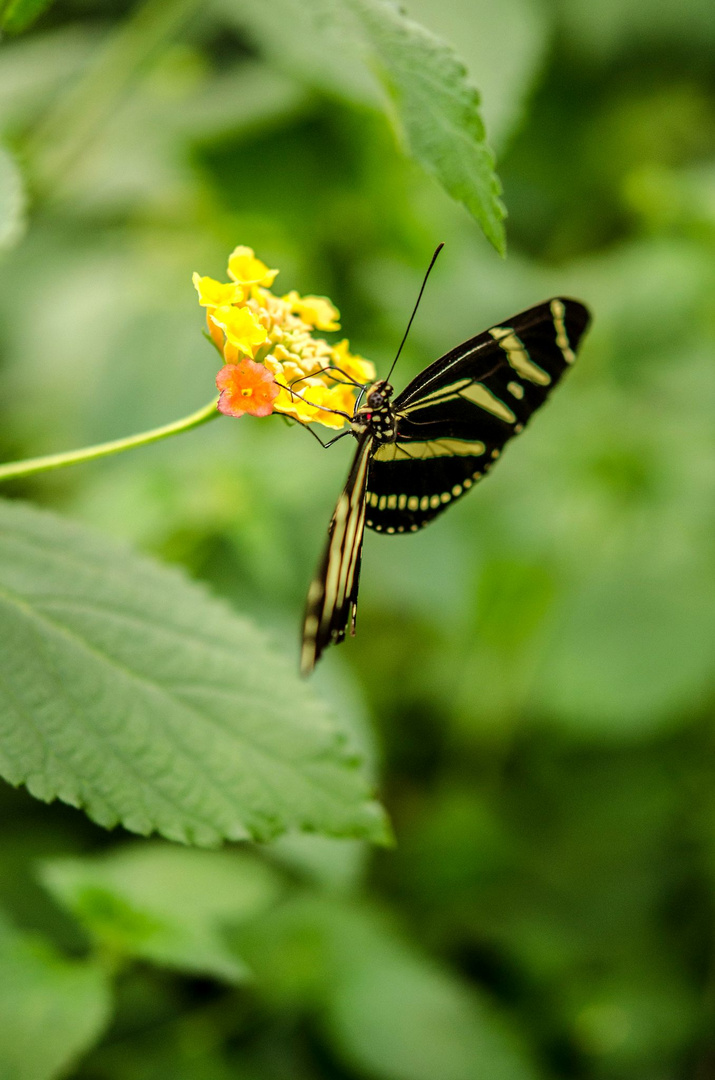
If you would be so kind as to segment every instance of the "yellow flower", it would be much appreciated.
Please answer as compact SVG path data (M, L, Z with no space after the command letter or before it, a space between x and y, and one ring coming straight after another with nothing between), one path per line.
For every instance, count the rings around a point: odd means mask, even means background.
M324 407L346 413L349 417L353 416L355 405L355 393L353 388L348 385L341 385L337 384L325 389L321 394L319 400ZM338 429L342 428L346 422L344 418L333 413L321 412L318 418L319 422L328 427Z
M223 356L225 344L225 336L221 328L213 321L212 316L214 309L207 307L206 314L206 322L209 335L213 343Z
M216 307L238 303L244 299L244 291L239 284L234 282L226 283L221 283L207 276L200 276L196 271L191 278L199 296L199 304L205 307Z
M270 269L260 260L255 257L253 249L246 246L237 246L229 257L228 264L228 274L236 282L242 285L257 285L270 288L279 271Z
M268 336L265 328L248 308L224 305L217 308L210 315L211 320L224 331L228 345L232 346L240 352L253 358L258 348L266 341Z
M307 424L314 422L318 415L318 409L304 398L304 393L307 388L305 383L300 383L292 392L287 383L283 383L280 374L276 374L276 381L279 386L279 392L274 404L274 410L290 417L302 423Z
M360 384L366 384L375 380L376 374L374 366L371 362L356 354L351 354L349 350L349 343L347 339L343 339L333 347L333 365Z
M290 310L311 326L324 331L334 331L340 329L340 324L337 320L341 317L339 311L327 298L311 295L302 297L293 289L283 297L284 301L290 305Z
M258 417L278 411L304 424L316 422L338 430L353 416L358 390L354 383L363 384L375 379L374 367L368 360L350 353L347 339L335 345L313 335L315 330L338 330L339 312L327 297L302 296L293 290L281 299L269 290L278 270L270 270L248 247L239 246L228 259L231 282L222 283L195 273L193 279L201 306L205 307L210 338L222 356L224 366L218 376L222 411L237 417L249 412Z
M274 411L281 412L303 423L318 422L332 429L341 429L346 422L345 417L324 410L338 410L352 417L354 409L354 400L352 389L344 386L336 386L328 387L317 378L310 378L302 381L291 390L286 382L285 388L281 388L274 404ZM277 382L282 383L281 377L277 376Z

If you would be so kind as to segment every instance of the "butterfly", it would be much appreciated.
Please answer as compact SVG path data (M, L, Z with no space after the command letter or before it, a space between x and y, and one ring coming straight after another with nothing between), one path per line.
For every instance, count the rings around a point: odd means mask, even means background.
M418 531L466 493L491 470L509 440L521 431L574 361L583 334L590 320L587 308L576 300L557 297L524 311L455 347L428 366L397 396L388 380L380 380L364 388L365 405L357 407L349 425L358 445L349 475L330 522L327 544L307 597L301 656L301 673L311 672L327 644L343 641L349 624L354 635L364 527L392 535Z

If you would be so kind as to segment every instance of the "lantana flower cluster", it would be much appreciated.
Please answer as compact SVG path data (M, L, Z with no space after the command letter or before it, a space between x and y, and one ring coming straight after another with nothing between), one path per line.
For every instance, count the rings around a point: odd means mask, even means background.
M331 409L352 416L358 388L350 380L362 385L375 379L375 369L371 362L350 352L347 338L333 344L313 335L316 330L330 332L340 329L338 309L324 296L301 296L294 290L281 297L270 291L278 271L267 267L249 247L239 246L229 256L226 283L193 273L193 281L201 305L206 308L208 332L225 363L215 379L220 393L218 408L223 414L238 417L248 413L262 418L276 411L305 424L315 422L337 430L345 425L345 417L325 410Z

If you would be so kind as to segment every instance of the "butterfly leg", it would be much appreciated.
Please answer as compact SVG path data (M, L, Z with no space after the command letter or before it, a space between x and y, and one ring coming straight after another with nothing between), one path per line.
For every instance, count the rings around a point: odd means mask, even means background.
M333 438L324 443L320 437L311 427L305 424L301 424L320 444L324 448L328 448L338 441L342 438L352 433L351 430L344 431L340 433Z

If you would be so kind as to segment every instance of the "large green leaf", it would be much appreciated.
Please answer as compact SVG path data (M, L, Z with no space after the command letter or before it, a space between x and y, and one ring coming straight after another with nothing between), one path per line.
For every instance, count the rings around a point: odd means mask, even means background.
M312 84L353 100L372 102L376 99L374 82L365 71L364 64L374 72L390 100L393 117L414 157L435 176L451 196L465 205L498 251L505 251L503 220L506 212L499 198L500 189L480 112L480 95L468 78L466 69L451 47L404 13L392 0L343 0L339 5L328 0L275 0L269 5L260 0L222 0L222 6L273 61Z
M278 876L255 857L234 851L198 851L165 844L141 844L119 849L99 858L51 860L44 864L41 877L56 899L79 919L93 938L111 953L140 958L188 972L209 975L230 982L242 982L248 970L224 940L222 929L257 915L276 899L280 886Z
M86 811L96 822L145 834L155 830L172 839L210 845L223 839L268 838L289 828L379 839L386 835L383 812L371 799L360 761L331 715L297 676L294 663L275 652L254 624L237 616L178 573L141 558L107 538L27 506L0 502L0 772L13 784L25 783L32 794L47 801L57 797Z
M98 1039L108 1019L110 1007L109 987L103 972L95 963L65 960L39 936L20 933L0 917L0 1080L48 1080L66 1072L69 1065Z
M22 181L19 171L13 159L6 149L0 146L0 250L11 246L22 234L25 203Z

